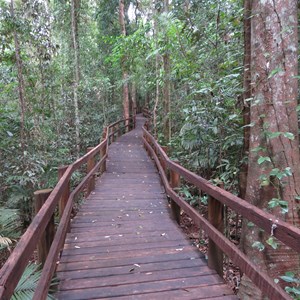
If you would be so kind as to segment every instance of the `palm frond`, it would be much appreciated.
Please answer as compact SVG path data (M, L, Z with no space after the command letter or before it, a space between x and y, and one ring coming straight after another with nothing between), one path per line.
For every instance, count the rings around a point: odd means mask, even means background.
M34 292L37 286L39 279L41 275L41 270L39 270L39 265L37 265L30 263L32 264L28 264L17 286L11 299L14 300L30 300L33 298ZM48 295L47 299L51 300L55 299L52 295Z

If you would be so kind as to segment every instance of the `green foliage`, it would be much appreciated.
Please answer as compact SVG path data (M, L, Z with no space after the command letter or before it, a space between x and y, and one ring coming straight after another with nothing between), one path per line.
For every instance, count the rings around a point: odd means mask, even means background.
M299 300L300 298L300 279L296 277L296 275L292 272L286 272L284 276L280 276L281 279L287 283L293 284L293 286L289 286L285 287L285 291L290 295L291 295L293 299L295 299Z
M6 248L9 248L12 243L20 236L20 227L21 229L20 219L18 213L18 211L14 209L0 208L0 251Z
M23 300L28 299L28 300L32 299L38 282L41 275L41 271L39 270L39 266L34 264L28 264L24 271L24 272L17 286L11 299L14 300ZM46 298L50 300L55 298L49 294Z
M263 251L265 248L264 244L258 241L255 241L252 245L253 248L257 248L259 251Z

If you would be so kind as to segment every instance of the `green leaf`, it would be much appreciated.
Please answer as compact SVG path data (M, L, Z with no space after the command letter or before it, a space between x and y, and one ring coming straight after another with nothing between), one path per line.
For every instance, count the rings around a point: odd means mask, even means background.
M259 146L257 147L256 147L252 149L251 148L251 152L255 152L264 151L266 150L266 148Z
M284 137L285 137L291 140L294 140L295 138L294 134L290 132L285 132L283 133Z
M268 77L269 80L271 78L281 71L283 70L280 68L275 68L277 69L273 69L270 73Z
M285 170L285 174L288 176L292 176L292 172L290 167L286 167Z
M278 168L275 168L271 170L270 175L271 176L277 176L280 171Z
M272 248L276 250L278 248L279 244L277 243L275 238L271 236L266 242L266 243L272 247Z
M270 156L269 158L268 156L264 157L260 156L258 160L258 164L261 164L265 162L271 162Z
M260 252L264 250L265 248L265 247L261 242L257 241L256 241L252 244L252 248L257 248Z
M13 137L13 133L12 133L9 131L7 131L7 135L10 137Z
M279 137L281 134L281 132L267 132L267 136L271 139Z

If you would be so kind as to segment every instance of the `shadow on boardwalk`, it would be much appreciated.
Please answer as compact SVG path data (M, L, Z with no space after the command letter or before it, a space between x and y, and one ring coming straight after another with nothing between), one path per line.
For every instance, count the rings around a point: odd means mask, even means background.
M142 132L141 127L145 120L141 117L137 117L137 128L120 138L109 147L109 159L107 165L107 172L97 181L95 189L84 203L71 225L71 230L67 237L60 263L58 267L58 277L60 281L59 291L57 295L58 299L200 299L237 299L215 272L207 267L206 261L196 248L192 246L170 215L167 198L161 185L159 175L152 161L147 155L143 147L141 138Z

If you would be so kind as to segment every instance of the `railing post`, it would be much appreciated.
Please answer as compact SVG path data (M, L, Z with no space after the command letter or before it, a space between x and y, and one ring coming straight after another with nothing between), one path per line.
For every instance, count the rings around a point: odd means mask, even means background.
M93 174L90 178L90 179L87 186L87 197L91 192L91 191L95 189L95 175ZM95 164L95 160L94 156L90 156L88 159L87 164L87 173L88 173L94 168ZM88 147L87 150L87 152L91 151L94 147Z
M137 128L136 127L136 107L135 109L135 113L133 119L133 129Z
M118 123L116 126L117 133L116 131L117 134L115 135L118 137L122 136L121 135L120 128L120 124Z
M45 230L41 236L37 246L38 259L38 263L44 264L46 260L48 254L55 234L55 230L54 215L52 215L47 226L46 226ZM51 189L45 189L43 190L39 190L35 192L34 191L35 209L35 214L39 213L38 212L46 201L48 197L52 191Z
M102 159L106 154L106 149L107 144L105 144L100 150L100 159ZM100 168L100 172L103 173L106 171L106 160L101 164ZM104 140L106 138L107 132L107 128L105 128L103 132L102 139Z
M224 228L223 219L223 204L217 200L209 196L208 203L208 219L211 224L221 232L223 232ZM216 270L218 274L222 277L223 277L223 253L214 242L210 239L209 238L208 257L208 266L213 269Z
M159 158L159 159L162 167L168 179L167 168L166 163L162 157ZM163 146L161 147L166 154L168 154L168 148L167 146Z
M59 201L59 218L61 218L67 203L69 197L70 191L69 180L65 188ZM60 180L66 171L68 167L69 166L60 166L58 170L58 179Z
M180 175L173 170L170 170L170 184L173 189L174 189L180 186ZM175 219L178 224L180 223L180 207L175 201L171 199L171 208L173 215Z

